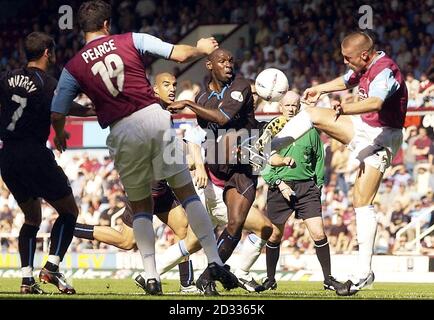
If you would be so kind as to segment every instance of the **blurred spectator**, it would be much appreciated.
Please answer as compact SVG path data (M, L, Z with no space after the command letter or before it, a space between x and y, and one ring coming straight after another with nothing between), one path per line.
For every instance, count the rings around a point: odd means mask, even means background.
M419 127L418 135L414 142L414 144L412 148L412 150L415 156L415 161L418 163L427 163L428 161L428 156L430 147L432 142L430 138L428 137L427 133L427 129L423 127Z
M280 266L285 270L292 272L296 272L300 270L304 270L306 268L307 264L307 263L300 250L299 249L295 249L293 253L290 255L288 255L284 261L284 264Z
M249 36L238 38L238 44L234 54L236 66L244 77L254 80L259 72L268 67L277 67L287 75L291 89L301 93L307 87L333 79L346 71L340 51L340 41L345 33L354 27L354 20L349 13L357 11L358 3L349 3L343 6L339 0L302 2L298 1L270 1L258 0L237 2L212 0L185 1L175 2L148 0L113 0L112 4L114 13L111 25L113 32L134 31L146 32L175 42L198 24L223 23L249 23ZM434 222L432 206L434 143L431 138L432 130L410 126L406 131L402 147L403 159L386 173L384 182L375 199L378 210L379 227L376 252L382 254L395 242L394 253L406 250L400 243L413 237L411 229L403 239L394 240L395 232L409 223L411 218L424 217L425 227ZM375 8L374 31L379 50L383 50L397 60L402 71L406 73L406 83L409 93L409 107L434 107L434 29L433 14L429 2L410 0L402 4L397 1L385 2ZM78 152L73 156L60 155L57 159L71 181L71 186L81 209L79 219L88 220L95 224L107 224L111 218L124 204L125 195L112 161L108 156L98 159L90 152ZM352 192L352 182L355 178L355 163L346 156L347 150L330 139L325 145L328 162L326 183L323 189L323 203L324 225L334 244L333 250L337 252L350 252L357 244L354 215L349 198ZM45 1L35 0L34 5L43 9L45 18L34 20L35 12L26 10L2 22L0 42L0 71L13 69L25 63L22 38L31 31L46 30L56 38L57 52L57 64L50 72L56 76L64 65L82 46L83 39L77 28L64 33L57 29L57 6L47 6ZM23 215L0 179L0 232L16 234L23 221ZM309 252L313 249L303 225L289 221L284 230L283 250ZM358 101L357 88L343 91L336 97L325 94L320 97L316 107L330 107L330 100L336 98L347 103ZM191 79L179 85L181 89L178 98L193 100L200 88L195 82L202 83L202 79ZM40 232L49 232L57 213L44 202L42 209L42 221ZM259 210L266 210L265 195L267 191L265 186L258 185L255 207ZM156 223L155 227L163 248L173 239L164 226ZM95 242L75 240L70 250L103 247ZM17 249L16 237L1 238L2 249L10 252ZM257 112L278 112L278 104L261 101ZM432 252L433 235L422 242L425 253ZM76 101L84 105L90 104L90 100L81 94ZM151 63L146 71L151 81L153 76ZM74 11L78 8L80 1L71 1Z
M339 254L345 252L349 244L349 240L347 236L348 235L348 231L347 226L345 226L343 222L342 211L338 208L337 220L336 224L331 228L329 241L336 254Z

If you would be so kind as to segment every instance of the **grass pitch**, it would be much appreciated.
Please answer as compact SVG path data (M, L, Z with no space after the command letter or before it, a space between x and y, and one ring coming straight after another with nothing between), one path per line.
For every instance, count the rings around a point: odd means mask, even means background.
M186 294L179 293L179 282L174 280L163 280L163 296L151 296L147 295L135 285L133 279L118 280L114 279L97 279L93 280L83 279L70 279L78 294L69 296L60 294L53 285L41 284L41 288L47 293L43 295L19 295L19 290L21 279L15 278L0 278L0 299L71 299L100 300L313 300L346 300L373 299L377 300L388 299L434 299L434 284L410 283L375 283L372 289L364 290L351 297L339 297L334 292L323 290L321 282L305 282L283 281L278 282L278 288L274 291L267 291L260 293L249 293L241 289L226 291L219 285L218 289L221 295L217 297L205 297L200 295Z

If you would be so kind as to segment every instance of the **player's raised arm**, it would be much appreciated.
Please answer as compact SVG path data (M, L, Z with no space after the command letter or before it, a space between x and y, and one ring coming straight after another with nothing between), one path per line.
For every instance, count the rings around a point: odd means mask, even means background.
M309 88L305 90L302 97L304 101L306 101L310 103L315 103L319 98L322 94L324 94L332 92L344 90L348 88L347 83L344 79L347 76L345 75L337 78L328 82Z
M182 101L177 101L170 105L169 105L167 109L172 112L176 112L177 111L182 110L186 107L193 111L196 115L208 121L214 122L220 125L225 125L231 118L227 115L225 115L221 109L213 109L207 108L189 100L180 100Z
M218 44L216 40L212 37L208 38L203 38L198 41L196 47L191 46L187 45L175 45L170 58L171 60L179 62L187 62L196 58L201 57L205 55L208 55L218 48Z
M382 108L384 100L392 95L399 90L400 86L399 82L396 79L394 74L391 69L386 68L381 72L373 79L369 85L369 91L368 96L366 99L351 103L345 104L339 104L340 114L344 114L351 115L367 113L372 112L379 112Z
M132 33L133 41L136 48L141 55L150 54L158 57L183 63L211 53L218 47L218 43L213 37L209 38L203 38L198 41L196 46L184 45L183 44L175 45L165 42L158 38L148 34L142 33Z
M66 115L68 114L73 101L77 94L79 89L79 85L73 76L64 68L60 78L52 101L51 110L51 122L56 134L54 141L56 145L56 149L61 152L66 150L66 141L68 137L68 133L64 130Z

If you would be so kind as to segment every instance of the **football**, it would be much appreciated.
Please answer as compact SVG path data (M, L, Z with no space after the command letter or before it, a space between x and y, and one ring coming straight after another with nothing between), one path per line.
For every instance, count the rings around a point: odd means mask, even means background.
M259 73L256 79L255 83L257 94L262 98L267 101L272 102L280 101L287 91L289 86L287 78L283 72L277 69L273 68L268 68Z

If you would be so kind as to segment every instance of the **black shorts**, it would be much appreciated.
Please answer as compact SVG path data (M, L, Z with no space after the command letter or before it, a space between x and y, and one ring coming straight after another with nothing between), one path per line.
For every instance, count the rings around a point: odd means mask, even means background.
M72 192L69 181L62 169L55 160L53 152L44 145L33 141L9 141L4 143L3 147L0 151L0 165L1 175L6 185L18 203L23 203L32 198L42 198L48 201L56 201L72 194Z
M316 185L314 181L307 181L303 182L294 182L288 183L295 192L295 196L291 197L291 201L286 200L278 188L274 189L269 188L267 196L267 215L273 224L283 224L287 221L291 214L295 211L295 218L304 220L315 217L322 217L321 196L319 188Z
M237 165L215 164L207 164L207 169L217 178L225 182L224 187L223 199L225 199L225 195L228 189L234 188L242 195L251 203L253 203L255 199L256 195L256 189L258 177L252 173L252 167L249 165L243 165L245 164Z
M224 188L223 199L225 199L225 195L227 191L232 188L236 188L237 191L247 199L250 203L254 202L256 196L257 176L252 175L244 173L233 173L229 179L225 183Z
M152 199L153 197L154 206L153 215L157 215L168 212L172 209L180 205L180 203L168 185L166 185L166 189L162 192L155 194L153 192ZM127 204L127 208L122 215L121 218L124 224L131 228L133 227L133 214L131 208Z

